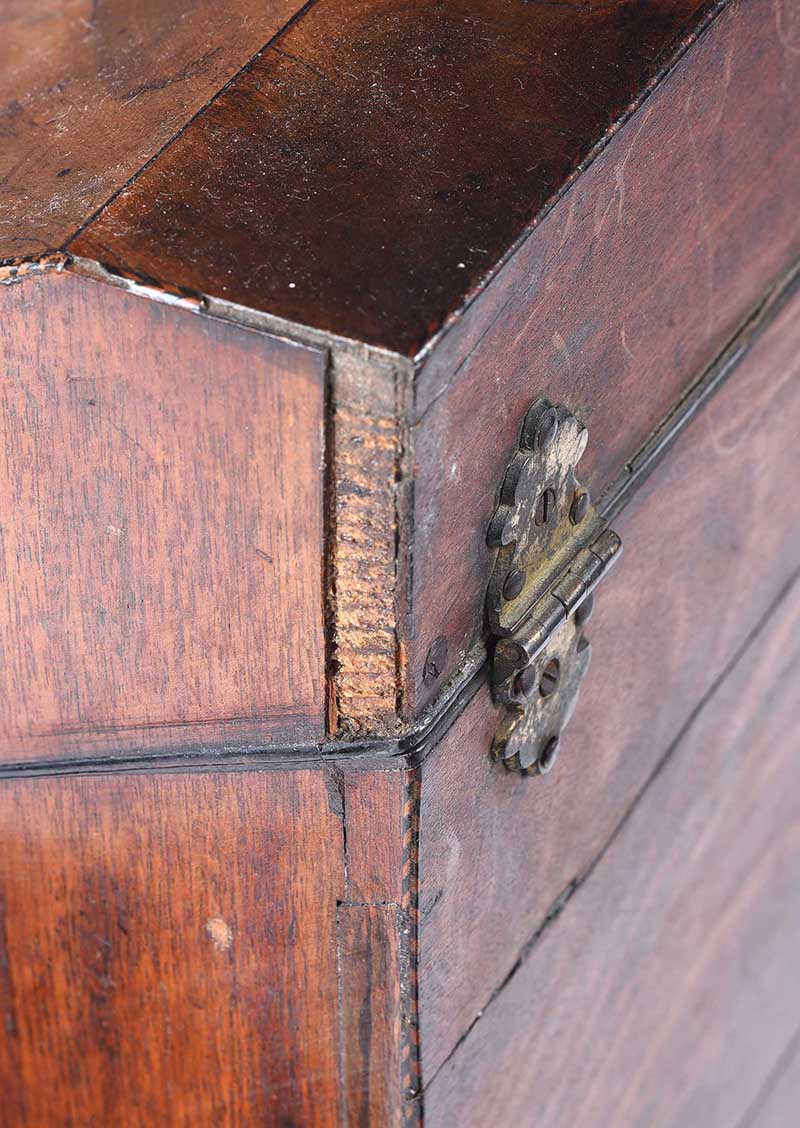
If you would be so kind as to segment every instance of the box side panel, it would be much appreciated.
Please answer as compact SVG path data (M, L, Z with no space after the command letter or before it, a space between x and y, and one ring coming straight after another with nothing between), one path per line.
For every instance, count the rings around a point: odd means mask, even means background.
M559 760L550 776L526 779L488 760L498 716L484 688L423 766L420 880L422 1046L426 1078L433 1074L509 972L554 905L590 867L665 754L800 566L800 494L792 488L797 466L796 434L800 415L800 300L796 296L779 314L721 388L683 432L670 452L614 523L625 543L625 555L597 591L597 610L587 629L593 655L574 716L564 732Z
M0 760L11 761L200 746L261 746L277 739L302 744L324 733L323 532L324 354L65 273L49 274L1 289L0 350L4 471L0 485L0 583L0 667L5 688L0 703Z
M527 952L515 972L426 1091L426 1117L428 1125L530 1124L581 1128L610 1123L658 1126L740 1125L796 1029L800 1003L800 981L796 972L796 940L800 926L800 771L797 754L800 689L800 588L796 585L692 723L592 873ZM793 1123L797 1107L779 1124Z

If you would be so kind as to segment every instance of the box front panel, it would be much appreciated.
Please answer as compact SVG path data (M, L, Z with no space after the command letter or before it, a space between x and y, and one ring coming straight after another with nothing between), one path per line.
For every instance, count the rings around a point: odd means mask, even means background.
M790 583L800 564L800 494L791 487L797 468L796 438L800 407L800 298L795 295L694 419L614 523L626 546L622 559L596 591L596 612L586 628L593 655L572 719L563 732L559 759L549 776L525 778L488 759L500 715L484 687L423 766L420 879L421 945L420 987L424 1077L434 1074L512 968L559 898L588 871L683 728Z
M51 1125L338 1124L340 1055L337 971L337 901L344 889L342 822L330 805L330 780L323 770L2 779L0 783L0 986L3 1020L0 1054L3 1124L11 1128Z

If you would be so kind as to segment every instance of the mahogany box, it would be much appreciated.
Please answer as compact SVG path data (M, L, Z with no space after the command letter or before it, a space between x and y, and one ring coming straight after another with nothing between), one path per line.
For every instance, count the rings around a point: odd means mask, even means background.
M0 1121L4 1127L427 1125L431 1128L775 1128L800 1117L800 28L796 0L173 0L6 0L0 11L0 992Z

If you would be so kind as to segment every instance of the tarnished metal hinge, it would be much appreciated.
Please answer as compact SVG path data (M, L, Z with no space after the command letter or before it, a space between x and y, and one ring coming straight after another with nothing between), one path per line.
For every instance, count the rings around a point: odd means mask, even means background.
M519 447L508 467L487 535L488 544L499 549L485 600L491 636L492 691L495 702L506 707L493 742L492 753L508 767L530 774L544 774L552 768L558 751L560 733L574 711L580 683L587 670L591 651L582 630L591 613L593 589L621 552L621 539L608 528L574 474L589 437L586 428L567 408L540 397L525 416Z

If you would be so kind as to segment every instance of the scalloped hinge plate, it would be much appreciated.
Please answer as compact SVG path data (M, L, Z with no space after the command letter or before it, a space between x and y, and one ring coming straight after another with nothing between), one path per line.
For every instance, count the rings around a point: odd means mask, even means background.
M540 397L530 408L523 424L519 447L508 466L487 535L487 543L498 550L486 598L491 645L493 699L505 707L492 746L492 755L509 767L529 775L549 773L555 763L561 732L574 711L581 682L588 668L591 651L583 631L592 609L592 590L621 553L621 539L607 526L576 477L576 467L588 440L587 428L566 408Z

